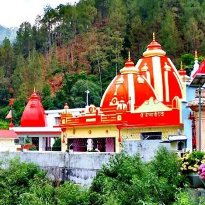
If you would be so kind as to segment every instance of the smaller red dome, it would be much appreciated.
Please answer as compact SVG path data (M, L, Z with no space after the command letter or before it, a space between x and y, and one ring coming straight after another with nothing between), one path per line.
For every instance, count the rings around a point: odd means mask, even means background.
M165 56L166 54L166 53L162 48L160 44L155 40L155 36L153 33L153 39L151 43L147 46L147 49L143 54L144 57L157 56Z
M125 63L125 67L134 67L134 62L130 59L128 59Z
M126 74L131 73L135 74L133 73L138 73L138 71L135 67L134 63L130 58L130 56L126 62L125 62L124 66L120 71L121 74Z
M185 76L186 75L186 71L181 64L181 67L179 71L178 72L181 76Z
M35 93L37 92L33 92L33 93L30 98L29 101L26 106L22 115L21 120L20 126L23 127L43 127L46 125L45 120L45 114L44 109L42 105L39 96Z
M156 49L162 49L161 46L157 41L153 40L147 47L147 49L151 50Z
M200 65L197 71L193 74L192 78L193 78L198 74L205 74L205 58L202 63Z

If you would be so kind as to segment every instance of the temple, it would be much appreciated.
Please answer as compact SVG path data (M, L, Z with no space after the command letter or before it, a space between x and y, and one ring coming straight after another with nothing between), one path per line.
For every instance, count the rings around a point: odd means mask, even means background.
M59 114L59 110L58 112L54 111L45 111L41 103L40 97L39 97L34 88L34 91L30 97L30 98L25 108L21 117L20 125L19 127L15 127L11 126L10 129L11 130L15 131L19 139L19 143L22 145L26 144L30 144L36 149L34 150L43 151L50 151L55 140L57 138L60 136L61 130L58 128L54 127L57 123L58 125Z
M199 136L205 135L205 91L202 86L205 81L205 59L199 66L197 52L195 52L195 61L191 77L187 76L182 64L178 71L172 62L153 35L153 41L148 45L146 50L135 65L129 54L129 56L119 74L115 76L105 91L99 107L87 104L85 108L81 108L69 109L69 103L66 103L63 110L51 110L45 111L35 90L31 96L26 106L21 118L21 122L19 127L13 127L12 120L10 124L10 130L14 130L20 140L20 144L24 144L29 139L39 151L49 151L57 138L61 136L61 151L78 152L121 152L124 148L124 143L132 141L148 141L151 147L156 141L160 143L169 143L171 148L183 152L188 150L199 149L205 150L205 140ZM192 83L198 80L197 79L202 83L197 87Z
M159 43L154 38L148 46L142 57L135 65L131 58L129 57L120 72L112 81L107 88L102 98L100 108L93 105L88 106L77 116L72 115L67 104L61 114L60 125L62 131L61 135L62 141L62 151L84 152L88 151L111 152L120 152L123 148L123 142L131 140L146 140L150 140L172 141L176 141L179 149L192 149L192 145L193 123L190 119L190 109L186 103L194 98L195 88L189 86L191 78L187 76L183 67L178 71Z

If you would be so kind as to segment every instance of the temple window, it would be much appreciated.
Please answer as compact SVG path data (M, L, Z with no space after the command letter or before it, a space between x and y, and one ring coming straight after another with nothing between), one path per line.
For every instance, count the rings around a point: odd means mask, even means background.
M59 125L60 123L60 117L55 117L55 125Z
M179 141L178 144L177 150L180 151L182 151L185 147L185 142L181 141Z
M142 132L144 133L140 133L141 139L142 140L158 140L162 139L162 132Z
M178 97L174 97L174 99L172 101L172 107L175 108L179 109L179 98Z

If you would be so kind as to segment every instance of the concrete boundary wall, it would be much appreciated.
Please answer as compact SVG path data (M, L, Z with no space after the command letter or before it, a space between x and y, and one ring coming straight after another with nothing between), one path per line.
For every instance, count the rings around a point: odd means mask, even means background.
M96 175L97 171L101 169L102 165L108 163L110 158L117 153L104 153L94 152L78 153L56 152L58 151L52 152L47 151L42 152L34 151L26 151L24 152L0 152L0 160L3 164L3 166L7 166L10 159L17 157L22 161L35 163L43 169L47 171L48 177L55 181L68 180L82 185L89 186ZM131 155L139 153L144 161L148 161L153 158L154 155L159 146L165 146L170 150L170 144L160 143L162 141L154 140L144 140L140 141L134 140L124 141L124 151Z
M49 178L53 180L59 181L64 180L69 180L75 183L81 184L82 185L89 186L96 175L97 171L101 169L102 165L108 163L109 159L116 153L79 153L49 152L45 152L28 151L24 152L0 152L0 160L5 168L7 166L10 159L17 158L24 162L31 162L36 164L46 171Z

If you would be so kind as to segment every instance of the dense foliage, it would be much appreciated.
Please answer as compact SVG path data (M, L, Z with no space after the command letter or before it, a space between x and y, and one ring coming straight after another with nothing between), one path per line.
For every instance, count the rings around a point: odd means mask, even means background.
M162 147L157 152L153 160L149 162L143 162L139 155L133 156L129 156L125 153L114 156L108 164L104 165L102 169L98 172L92 183L90 188L83 187L69 182L56 183L49 180L46 176L46 172L42 171L36 164L21 162L17 159L12 159L7 167L1 165L0 172L0 205L58 205L133 205L141 205L145 204L150 205L157 205L161 204L168 205L204 205L205 201L204 198L196 198L194 192L187 188L188 184L184 176L180 173L181 162L176 155L177 154L168 151Z
M17 37L15 43L11 44L9 40L5 39L0 47L0 107L4 107L8 105L8 101L10 97L14 97L18 105L14 110L15 116L15 124L18 124L22 112L22 108L35 87L41 96L44 105L46 109L51 109L62 108L66 101L70 107L81 107L85 106L86 100L85 90L90 90L89 103L98 106L103 93L109 83L122 67L124 61L127 57L128 50L130 50L133 59L137 60L145 50L147 45L151 42L152 36L152 32L156 32L156 37L178 68L182 59L189 74L194 61L193 51L197 49L201 60L205 54L205 14L203 10L205 6L205 1L201 0L190 0L187 2L183 0L155 0L151 1L147 0L81 0L76 5L60 5L55 8L46 7L43 15L37 17L35 25L31 25L27 22L23 22L17 32ZM4 119L6 113L1 113L1 118Z
M61 205L88 205L88 192L77 185L72 184L68 182L65 183L56 188L51 181L46 178L46 172L42 171L37 165L30 163L21 162L17 159L15 159L10 161L8 168L0 168L0 205Z
M45 172L41 171L39 167L33 164L29 163L19 163L19 160L16 159L11 161L10 160L9 167L5 169L3 168L0 169L0 204L3 205L12 205L21 204L21 201L25 199L23 198L28 197L28 196L27 192L30 190L34 190L36 194L38 194L38 190L39 189L42 188L42 191L45 187L44 184L48 181L45 177ZM49 197L48 192L44 194L47 195L45 199ZM31 197L31 193L29 193L30 198ZM48 199L52 201L52 198ZM53 189L52 187L51 185L51 189Z
M184 177L180 173L180 163L175 154L168 152L165 148L161 148L156 155L154 160L149 163L144 163L138 155L133 157L125 155L120 155L113 159L113 160L108 166L104 166L92 183L90 196L92 204L96 205L107 204L117 204L122 205L130 204L128 205L147 204L170 204L175 201L175 196L177 192L179 187L183 187Z
M139 155L133 156L129 156L126 154L119 154L112 158L108 164L103 166L94 179L90 188L81 187L69 182L62 182L61 184L52 182L46 177L46 173L37 166L31 163L20 162L18 159L11 160L8 167L0 168L0 205L71 205L127 205L141 205L145 204L150 205L157 205L161 204L168 205L204 205L205 201L204 198L196 198L193 191L187 189L188 183L185 178L185 176L180 173L181 162L175 154L168 151L162 147L158 151L152 161L148 162L143 162Z

